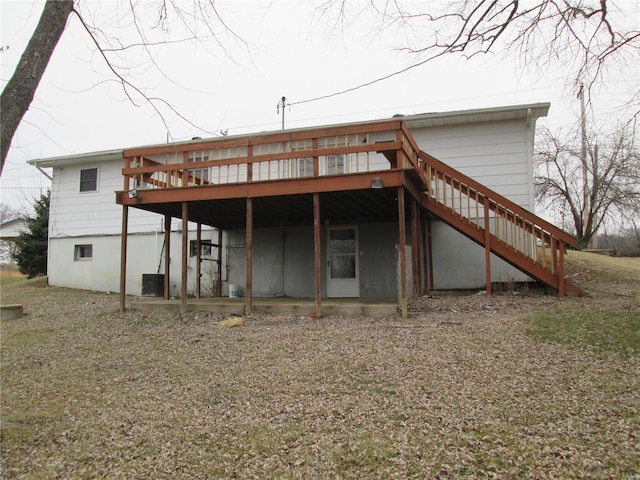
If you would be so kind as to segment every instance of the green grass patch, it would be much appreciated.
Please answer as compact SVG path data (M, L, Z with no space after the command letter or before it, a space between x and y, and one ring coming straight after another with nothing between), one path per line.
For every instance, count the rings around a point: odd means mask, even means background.
M27 277L19 275L15 275L17 276L10 276L12 277L4 276L0 277L0 286L5 286L13 284L20 282L23 282L27 280Z
M603 351L616 353L626 356L637 355L640 351L640 312L624 312L605 310L590 310L574 308L560 308L555 310L540 312L529 317L531 325L527 332L532 336L541 340L579 347L588 347Z

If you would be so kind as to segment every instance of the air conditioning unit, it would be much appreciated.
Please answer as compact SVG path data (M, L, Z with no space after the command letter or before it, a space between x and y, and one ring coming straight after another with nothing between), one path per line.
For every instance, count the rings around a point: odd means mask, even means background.
M142 274L142 296L151 296L162 297L164 294L164 274Z

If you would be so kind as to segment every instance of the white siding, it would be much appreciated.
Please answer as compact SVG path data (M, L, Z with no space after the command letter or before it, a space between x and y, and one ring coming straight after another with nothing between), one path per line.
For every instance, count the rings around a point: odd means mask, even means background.
M28 231L28 221L21 218L19 219L12 220L0 225L0 239L14 239L19 237L20 233Z
M470 125L415 129L411 130L417 143L422 150L517 203L527 209L532 210L533 187L530 164L531 160L528 145L529 139L533 134L524 119L519 121L491 122Z
M121 233L122 217L122 206L115 204L115 191L123 189L122 161L117 161L58 168L54 168L51 195L49 234L51 238L71 236L110 234L117 234ZM129 229L130 233L156 231L162 226L162 216L136 209L129 209ZM80 169L98 168L98 189L94 192L80 192Z
M530 150L529 146L533 133L525 120L502 122L491 122L472 125L442 127L412 130L415 139L422 150L509 199L526 209L533 211L533 185ZM484 249L442 222L434 220L432 228L432 247L434 262L434 285L436 289L485 289L485 278ZM492 282L526 281L530 278L492 254L491 259Z

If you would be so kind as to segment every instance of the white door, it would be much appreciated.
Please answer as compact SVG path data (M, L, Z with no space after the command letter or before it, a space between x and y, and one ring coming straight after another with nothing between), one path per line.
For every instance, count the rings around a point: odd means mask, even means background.
M358 232L357 227L330 227L328 231L328 256L327 293L329 297L359 297L359 277L358 273L359 269L358 250Z

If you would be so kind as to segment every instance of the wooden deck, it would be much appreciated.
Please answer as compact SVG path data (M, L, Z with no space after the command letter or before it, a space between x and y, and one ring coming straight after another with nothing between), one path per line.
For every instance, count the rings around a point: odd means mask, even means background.
M320 226L322 221L397 222L400 276L398 309L406 316L408 298L412 296L406 281L407 262L412 262L415 294L420 295L428 289L434 273L422 271L433 254L428 240L430 219L439 218L486 249L486 292L491 293L491 253L495 254L533 278L556 289L561 296L577 294L577 287L564 278L564 256L567 246L576 246L573 238L548 222L420 150L407 126L399 119L383 121L201 140L124 151L123 190L116 193L116 202L123 206L121 293L121 308L124 308L128 206L164 215L166 227L172 218L181 218L183 226L191 222L221 229L246 229L246 294L251 300L187 301L187 233L185 228L182 237L183 265L180 308L182 312L195 308L224 309L252 313L257 309L280 308L313 310L313 305L324 314L339 307L347 310L346 304L321 298L322 287ZM252 299L252 256L254 227L285 225L314 225L315 298L298 304ZM350 311L366 311L367 302L355 302ZM165 283L169 277L168 257L165 262ZM406 238L407 222L411 224L411 239ZM405 251L408 244L412 246L410 259ZM537 243L543 246L542 256L538 255ZM157 304L176 309L172 303ZM170 288L166 282L165 299Z

